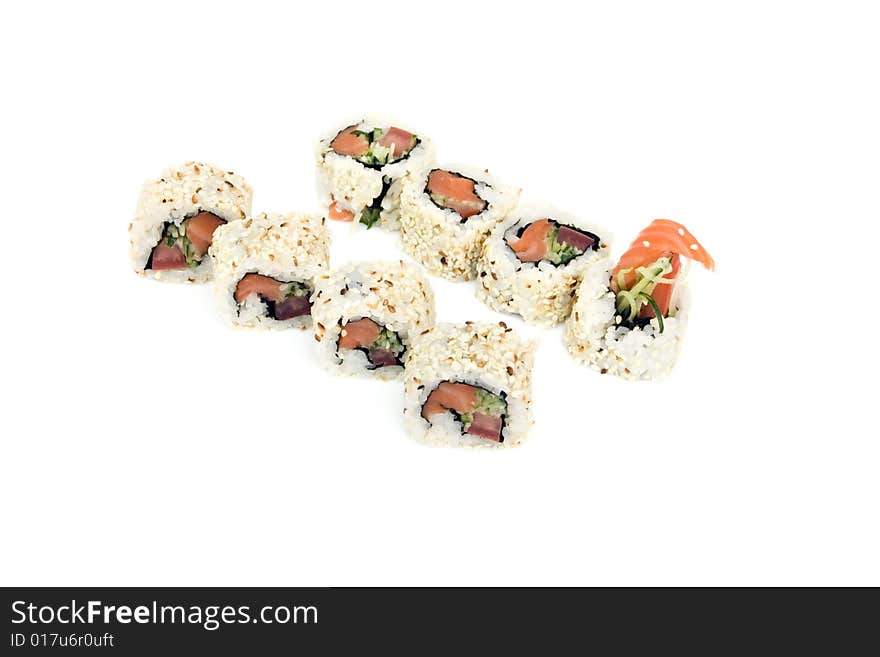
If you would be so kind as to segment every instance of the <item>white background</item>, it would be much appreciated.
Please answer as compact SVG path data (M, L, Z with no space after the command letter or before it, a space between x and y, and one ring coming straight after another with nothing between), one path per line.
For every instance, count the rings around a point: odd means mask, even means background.
M3 333L0 581L4 584L177 585L506 584L880 584L878 525L877 355L878 131L878 18L870 3L641 3L499 3L498 8L449 0L444 3L224 3L28 3L6 8L2 24ZM625 383L573 364L563 348L561 330L543 331L490 312L474 298L472 285L434 281L442 320L503 319L541 341L535 368L535 426L525 447L501 451L437 450L414 445L401 426L401 385L335 378L318 368L308 333L263 334L229 329L216 317L209 288L165 285L135 277L127 263L127 231L141 183L169 164L200 158L240 172L255 188L255 211L315 210L312 142L353 113L390 113L435 139L441 160L475 163L524 188L524 199L547 201L612 228L616 256L653 217L670 217L686 224L717 260L715 274L692 268L693 313L681 362L670 379L657 385ZM332 260L401 257L391 234L333 225Z

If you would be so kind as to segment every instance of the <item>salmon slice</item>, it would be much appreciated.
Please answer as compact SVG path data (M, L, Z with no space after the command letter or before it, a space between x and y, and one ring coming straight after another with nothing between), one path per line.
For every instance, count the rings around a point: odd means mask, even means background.
M612 285L615 290L618 283L618 274L621 270L632 269L625 277L627 287L633 285L637 279L636 268L654 263L664 255L676 254L699 262L710 270L714 270L714 261L703 247L683 225L667 219L656 219L638 235L612 272Z
M453 410L460 414L469 413L473 410L477 400L477 388L467 384L444 381L438 385L436 389L431 392L425 402L422 409L422 417L426 418L449 410Z
M334 200L328 207L328 216L331 220L351 222L354 218L354 213L343 207L339 203Z
M213 214L208 212L201 212L185 220L185 233L197 255L202 258L207 252L211 244L214 231L217 227L226 223L224 220Z
M414 145L415 140L413 134L407 131L394 127L390 127L382 136L378 143L382 146L391 149L391 158L398 158L402 157L410 151Z
M546 256L549 248L548 237L552 229L552 225L548 219L540 219L527 226L520 237L516 241L508 243L514 251L521 262L538 262Z
M369 318L363 318L353 322L349 322L344 325L338 343L339 348L344 349L353 349L369 347L377 338L379 334L380 328L378 324Z
M665 254L677 254L703 264L709 270L715 269L715 262L706 250L688 230L679 223L668 219L656 219L638 235L611 273L611 279L617 286L617 273L624 269L633 269L654 263ZM636 279L635 270L626 274L627 285L632 285Z
M654 289L651 295L657 304L663 317L668 315L671 299L675 284L657 284ZM661 257L671 257L672 270L663 277L667 279L675 280L680 272L681 265L680 256L676 254L665 253ZM647 304L641 307L639 314L639 318L649 319L655 317L655 313L651 304Z
M486 208L487 202L475 193L475 181L471 179L452 172L436 169L429 173L426 189L436 203L440 206L454 210L464 219L482 212Z
M283 296L282 289L283 283L273 278L259 274L253 273L248 273L239 281L234 294L235 301L240 304L251 294L257 294L263 298L276 303L283 301Z
M187 269L186 257L177 243L169 247L162 240L153 250L147 268L155 271Z
M365 154L369 149L369 142L364 135L354 134L357 126L352 125L340 132L332 141L330 147L337 154L345 156L360 156Z

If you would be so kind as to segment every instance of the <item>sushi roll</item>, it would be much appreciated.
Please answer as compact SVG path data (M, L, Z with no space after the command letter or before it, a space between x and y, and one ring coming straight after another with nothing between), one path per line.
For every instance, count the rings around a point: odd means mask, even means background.
M316 150L318 191L323 203L328 207L328 216L331 220L358 222L369 228L375 225L391 230L398 229L399 182L402 177L429 167L434 159L434 144L424 136L377 118L369 118L347 124L331 132L319 141Z
M201 283L210 281L212 273L212 264L207 255L215 229L221 225L243 219L251 212L252 189L240 176L205 163L189 162L181 166L169 168L158 179L147 181L143 186L138 202L134 220L129 224L130 256L131 265L136 273L163 281Z
M531 381L535 342L524 340L503 323L466 323L462 325L441 324L414 339L407 359L404 375L405 421L409 431L415 439L426 444L439 446L500 447L515 446L524 440L532 424L531 411Z
M696 260L710 270L714 269L714 261L696 239L681 224L665 219L657 219L641 232L615 267L608 259L587 271L577 290L572 312L566 323L565 337L569 351L576 360L604 373L610 373L628 379L658 379L668 375L677 360L686 327L689 298L683 279L681 264L683 258Z
M252 328L305 328L311 325L311 296L314 290L315 279L329 270L329 236L324 218L302 213L264 214L230 223L216 229L210 252L214 269L213 287L218 306L226 319L234 326Z
M574 290L581 280L584 271L608 256L607 232L572 215L546 207L518 208L511 217L496 225L484 243L476 266L478 286L476 295L494 310L519 314L526 320L548 326L564 321L570 315Z
M350 264L318 278L313 307L315 334L324 361L330 369L343 374L389 379L400 378L408 349L415 336L433 327L435 322L434 294L427 278L418 266L400 261L396 262L371 262Z
M517 204L520 190L503 184L483 170L461 166L450 166L445 168L435 168L409 176L401 183L400 202L400 226L402 246L408 254L423 265L430 273L452 280L469 280L474 278L476 261L484 241L489 233Z

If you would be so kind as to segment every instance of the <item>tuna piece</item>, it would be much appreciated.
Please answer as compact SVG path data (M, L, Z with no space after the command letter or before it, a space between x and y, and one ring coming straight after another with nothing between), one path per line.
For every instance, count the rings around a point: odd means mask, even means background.
M399 364L397 356L392 351L383 349L369 349L368 354L369 359L372 364L378 367L392 366Z
M163 270L173 270L186 269L187 265L185 255L178 244L169 247L165 242L160 242L153 250L150 260L148 264L148 268L156 271Z
M560 226L556 238L558 242L567 244L580 251L585 252L592 247L597 241L589 235L565 226Z
M477 412L473 414L473 420L467 430L467 433L491 440L497 442L501 442L502 418L497 416L488 415Z
M271 304L270 311L276 320L286 320L310 314L311 305L308 294L301 296L290 296L282 301Z

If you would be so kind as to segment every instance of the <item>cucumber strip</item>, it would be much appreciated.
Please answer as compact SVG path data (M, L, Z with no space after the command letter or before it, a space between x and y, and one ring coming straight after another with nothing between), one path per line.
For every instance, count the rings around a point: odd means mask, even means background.
M364 224L368 228L370 228L378 222L380 218L381 208L368 207L363 209L361 216L360 223Z
M659 307L654 298L650 295L642 291L639 296L645 299L651 306L654 311L656 317L658 321L659 329L659 333L662 334L664 329L663 317Z

